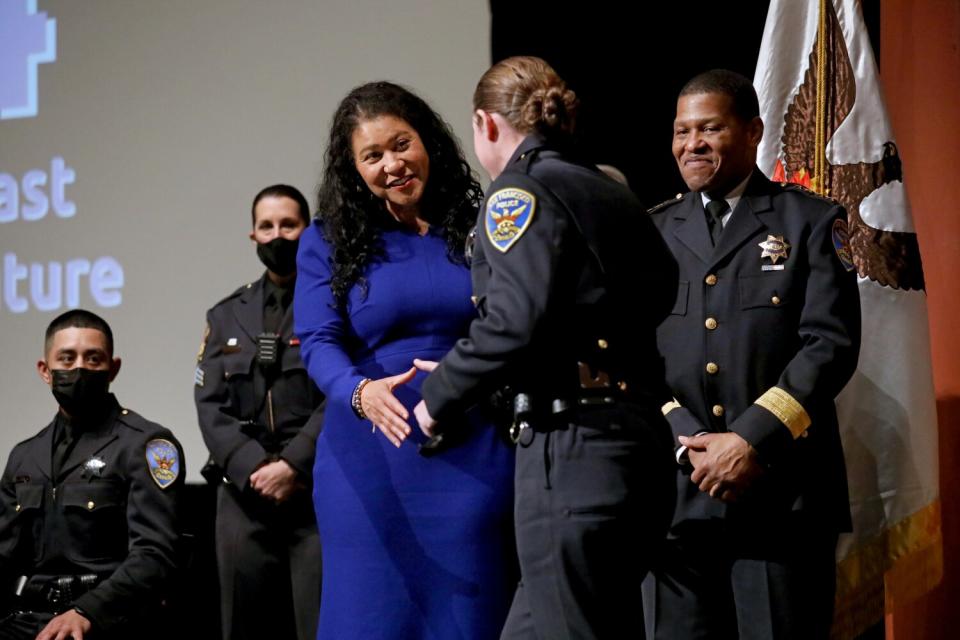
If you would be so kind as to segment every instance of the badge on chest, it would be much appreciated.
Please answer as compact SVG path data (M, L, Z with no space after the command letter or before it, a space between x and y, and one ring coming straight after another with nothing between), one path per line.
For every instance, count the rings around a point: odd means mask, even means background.
M791 246L784 238L784 236L767 235L767 239L757 245L762 249L761 253L762 271L777 271L784 270Z
M106 462L101 456L92 456L83 464L82 477L85 479L102 478L104 468L106 467Z

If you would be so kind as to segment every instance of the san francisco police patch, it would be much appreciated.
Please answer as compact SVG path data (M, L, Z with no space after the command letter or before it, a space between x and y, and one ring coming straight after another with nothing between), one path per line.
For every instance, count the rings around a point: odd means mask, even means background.
M146 444L146 459L151 476L155 482L162 490L173 484L179 475L180 469L180 458L178 448L171 442L164 439L153 439Z
M849 233L847 224L843 219L838 219L834 221L832 229L832 239L835 250L840 261L844 268L848 271L854 270L855 266L849 244Z
M514 188L500 189L490 196L487 202L485 221L485 228L489 241L499 250L505 253L515 244L530 226L535 212L536 200L535 196L524 190Z

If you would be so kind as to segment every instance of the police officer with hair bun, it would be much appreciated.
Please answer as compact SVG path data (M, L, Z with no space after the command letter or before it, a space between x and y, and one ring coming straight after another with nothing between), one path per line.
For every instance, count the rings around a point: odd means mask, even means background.
M200 427L212 459L204 475L218 485L216 541L221 597L223 639L266 638L312 640L316 633L320 595L320 544L309 490L316 438L321 427L323 396L308 377L300 356L300 342L293 332L292 301L299 236L309 221L308 204L295 187L274 184L257 194L252 206L253 228L249 235L266 270L259 280L241 287L210 310L195 374L195 398Z
M655 329L673 305L677 280L677 266L635 195L580 156L571 142L578 99L546 61L531 57L514 57L498 63L483 75L474 94L473 132L476 155L493 180L478 222L472 256L473 289L480 316L423 384L423 401L414 410L422 431L440 435L467 408L498 390L512 400L513 420L509 430L517 444L515 518L521 578L502 639L642 637L640 585L669 522L673 501L673 464L670 431L658 408L665 389L663 362L656 345Z

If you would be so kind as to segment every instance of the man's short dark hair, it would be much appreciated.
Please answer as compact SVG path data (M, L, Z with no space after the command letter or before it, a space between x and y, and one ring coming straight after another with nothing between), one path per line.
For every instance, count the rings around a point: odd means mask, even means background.
M690 95L711 93L725 95L731 98L735 115L745 122L749 122L754 118L759 116L759 106L757 94L750 80L741 74L725 69L714 69L702 73L689 80L680 91L679 97Z
M266 197L286 197L291 199L297 203L299 208L299 214L304 223L310 225L310 215L309 206L305 198L301 192L293 186L282 184L275 184L267 187L261 190L254 198L251 210L252 224L256 225L255 209L260 200Z
M56 317L48 326L45 333L44 353L48 352L52 344L54 335L59 331L70 328L93 329L104 333L108 355L112 358L114 345L112 330L105 320L92 312L82 309L72 309Z

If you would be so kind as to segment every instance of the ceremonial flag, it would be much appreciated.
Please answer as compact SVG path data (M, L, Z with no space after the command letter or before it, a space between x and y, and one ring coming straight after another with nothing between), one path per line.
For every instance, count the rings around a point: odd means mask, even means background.
M765 129L757 165L773 180L796 182L842 203L848 214L848 242L859 280L863 325L862 347L857 371L837 401L850 488L854 533L841 536L837 559L838 581L834 636L848 639L881 620L886 606L918 596L936 585L942 576L936 409L932 379L924 277L897 147L885 107L876 65L858 0L773 0L770 4L755 79Z

